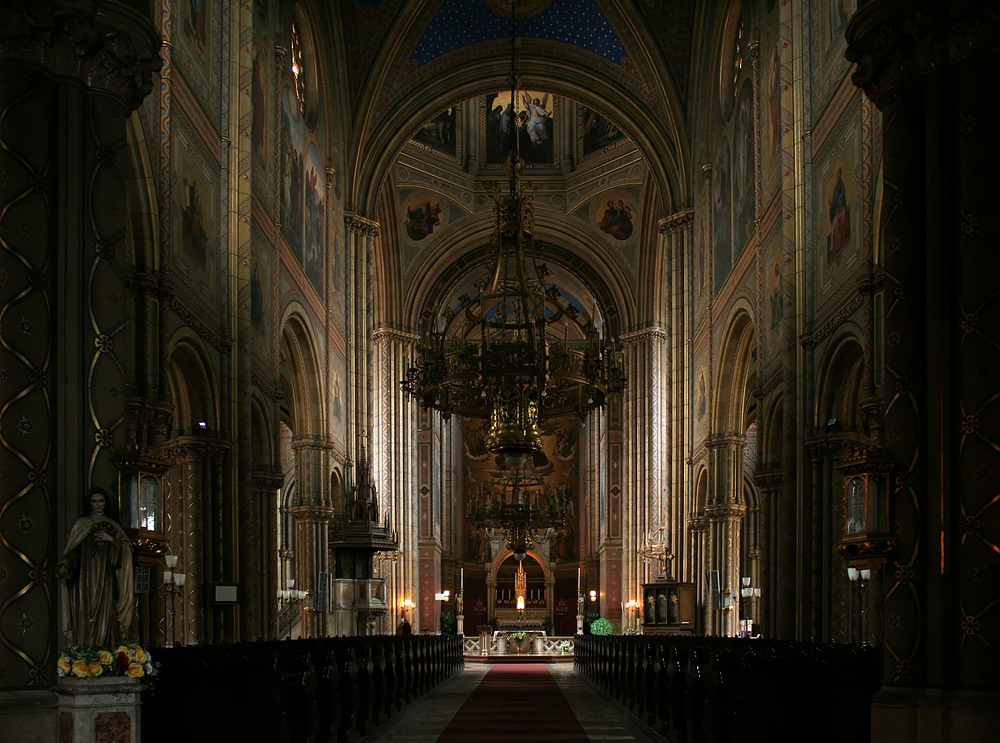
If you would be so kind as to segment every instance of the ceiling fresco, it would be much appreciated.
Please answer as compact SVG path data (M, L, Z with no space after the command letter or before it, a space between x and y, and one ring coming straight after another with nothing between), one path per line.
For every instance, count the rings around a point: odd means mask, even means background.
M594 0L550 0L544 9L533 17L522 18L519 22L519 35L524 38L568 43L598 55L618 65L627 54L618 36ZM510 21L494 10L486 0L450 0L442 5L414 50L412 57L419 65L424 65L446 54L471 45L510 38Z

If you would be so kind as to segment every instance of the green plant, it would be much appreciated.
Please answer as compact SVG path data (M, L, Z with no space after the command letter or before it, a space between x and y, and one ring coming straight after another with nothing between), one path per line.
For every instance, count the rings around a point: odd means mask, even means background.
M614 630L614 626L607 618L599 618L590 625L591 634L598 636L604 636L613 634Z
M444 635L449 635L454 633L455 627L455 622L450 612L442 612L441 617L441 633Z

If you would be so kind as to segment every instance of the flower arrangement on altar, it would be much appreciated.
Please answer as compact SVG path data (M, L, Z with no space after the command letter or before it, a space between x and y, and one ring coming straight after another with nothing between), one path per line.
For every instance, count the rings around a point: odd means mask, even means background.
M95 646L73 646L65 649L58 659L57 666L58 677L94 678L104 676L123 676L133 678L156 675L156 671L149 653L138 644L119 644L114 652Z
M523 631L518 631L516 632L512 632L507 636L515 642L520 643L524 642L527 637L526 633Z
M590 625L591 633L596 636L604 636L613 634L614 626L607 618L599 618Z

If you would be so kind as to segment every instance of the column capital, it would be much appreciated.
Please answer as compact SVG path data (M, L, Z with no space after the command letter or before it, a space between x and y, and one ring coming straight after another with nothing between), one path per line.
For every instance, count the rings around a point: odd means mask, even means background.
M133 111L152 90L154 74L159 71L162 61L159 52L161 41L159 34L149 21L125 3L100 0L77 2L70 0L14 0L4 4L0 12L0 59L35 64L47 69L57 77L76 79L88 88L105 92L119 99Z
M694 212L693 208L689 207L676 213L663 218L658 222L658 231L661 235L672 234L680 231L693 224Z
M940 70L971 56L988 52L997 53L1000 17L986 8L990 3L961 2L942 0L871 0L857 11L848 24L846 35L848 45L844 56L858 66L851 79L883 110L891 93L915 84Z
M375 238L379 237L380 229L378 223L352 212L346 212L344 216L345 225L348 231L368 237Z
M333 519L334 509L330 507L310 506L294 506L290 509L292 513L300 523L328 523Z
M408 345L416 343L420 340L419 336L415 334L387 327L381 327L374 330L372 334L372 342L391 341L396 341Z

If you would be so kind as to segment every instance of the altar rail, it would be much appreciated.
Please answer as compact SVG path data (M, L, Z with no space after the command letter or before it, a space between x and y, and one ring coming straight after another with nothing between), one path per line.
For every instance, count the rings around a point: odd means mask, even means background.
M368 637L319 638L224 645L196 646L153 651L160 668L142 698L142 740L146 743L174 743L178 741L251 741L352 743L370 735L379 726L463 667L462 640L454 636L378 636Z
M575 646L575 668L667 740L691 743L713 743L738 739L750 743L780 740L805 740L835 743L870 741L870 699L880 687L883 657L880 647L711 637L577 636Z
M477 637L464 637L463 648L465 655L484 655L482 656L517 654L519 650L523 653L541 655L573 655L576 637L538 636L532 637L529 643L522 643L520 649L509 640L506 633L501 633L494 635L481 635Z

